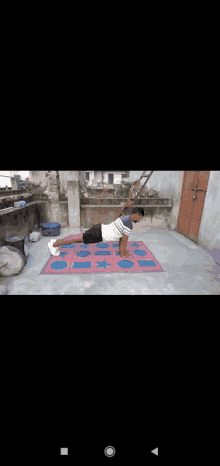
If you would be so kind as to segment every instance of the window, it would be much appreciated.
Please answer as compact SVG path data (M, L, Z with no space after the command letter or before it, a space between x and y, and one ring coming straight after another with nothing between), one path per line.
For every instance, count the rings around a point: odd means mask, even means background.
M125 178L126 178L126 174L124 173L122 173L122 179Z
M86 172L86 180L88 180L89 182L89 177L90 173L88 172Z
M109 184L113 184L114 174L108 174L108 182Z

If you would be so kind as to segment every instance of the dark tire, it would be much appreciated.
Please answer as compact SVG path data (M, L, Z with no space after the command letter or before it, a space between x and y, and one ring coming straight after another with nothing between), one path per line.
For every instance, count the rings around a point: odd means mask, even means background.
M20 250L12 246L2 246L4 247L0 247L0 275L7 277L18 275L23 269L26 264L26 260L25 257Z

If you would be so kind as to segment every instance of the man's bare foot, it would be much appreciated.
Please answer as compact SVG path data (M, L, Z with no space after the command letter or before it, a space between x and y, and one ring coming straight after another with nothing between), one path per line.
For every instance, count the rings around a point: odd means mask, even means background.
M58 239L57 241L53 243L53 247L59 247L60 245L60 243Z

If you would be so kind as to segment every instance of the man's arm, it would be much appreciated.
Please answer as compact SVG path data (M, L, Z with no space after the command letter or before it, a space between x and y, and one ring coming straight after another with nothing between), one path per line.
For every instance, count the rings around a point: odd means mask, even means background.
M53 246L56 247L62 246L65 245L69 245L74 243L74 240L73 239L69 240L64 240L60 239L54 242L56 243L53 243Z
M120 256L124 254L126 251L126 250L128 239L129 238L125 233L120 240L119 245L119 250Z

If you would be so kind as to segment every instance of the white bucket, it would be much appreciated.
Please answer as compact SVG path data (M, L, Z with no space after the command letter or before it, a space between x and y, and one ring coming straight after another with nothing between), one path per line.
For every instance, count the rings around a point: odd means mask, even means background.
M40 239L41 235L41 233L39 232L32 232L30 235L30 241L35 242L36 242Z

